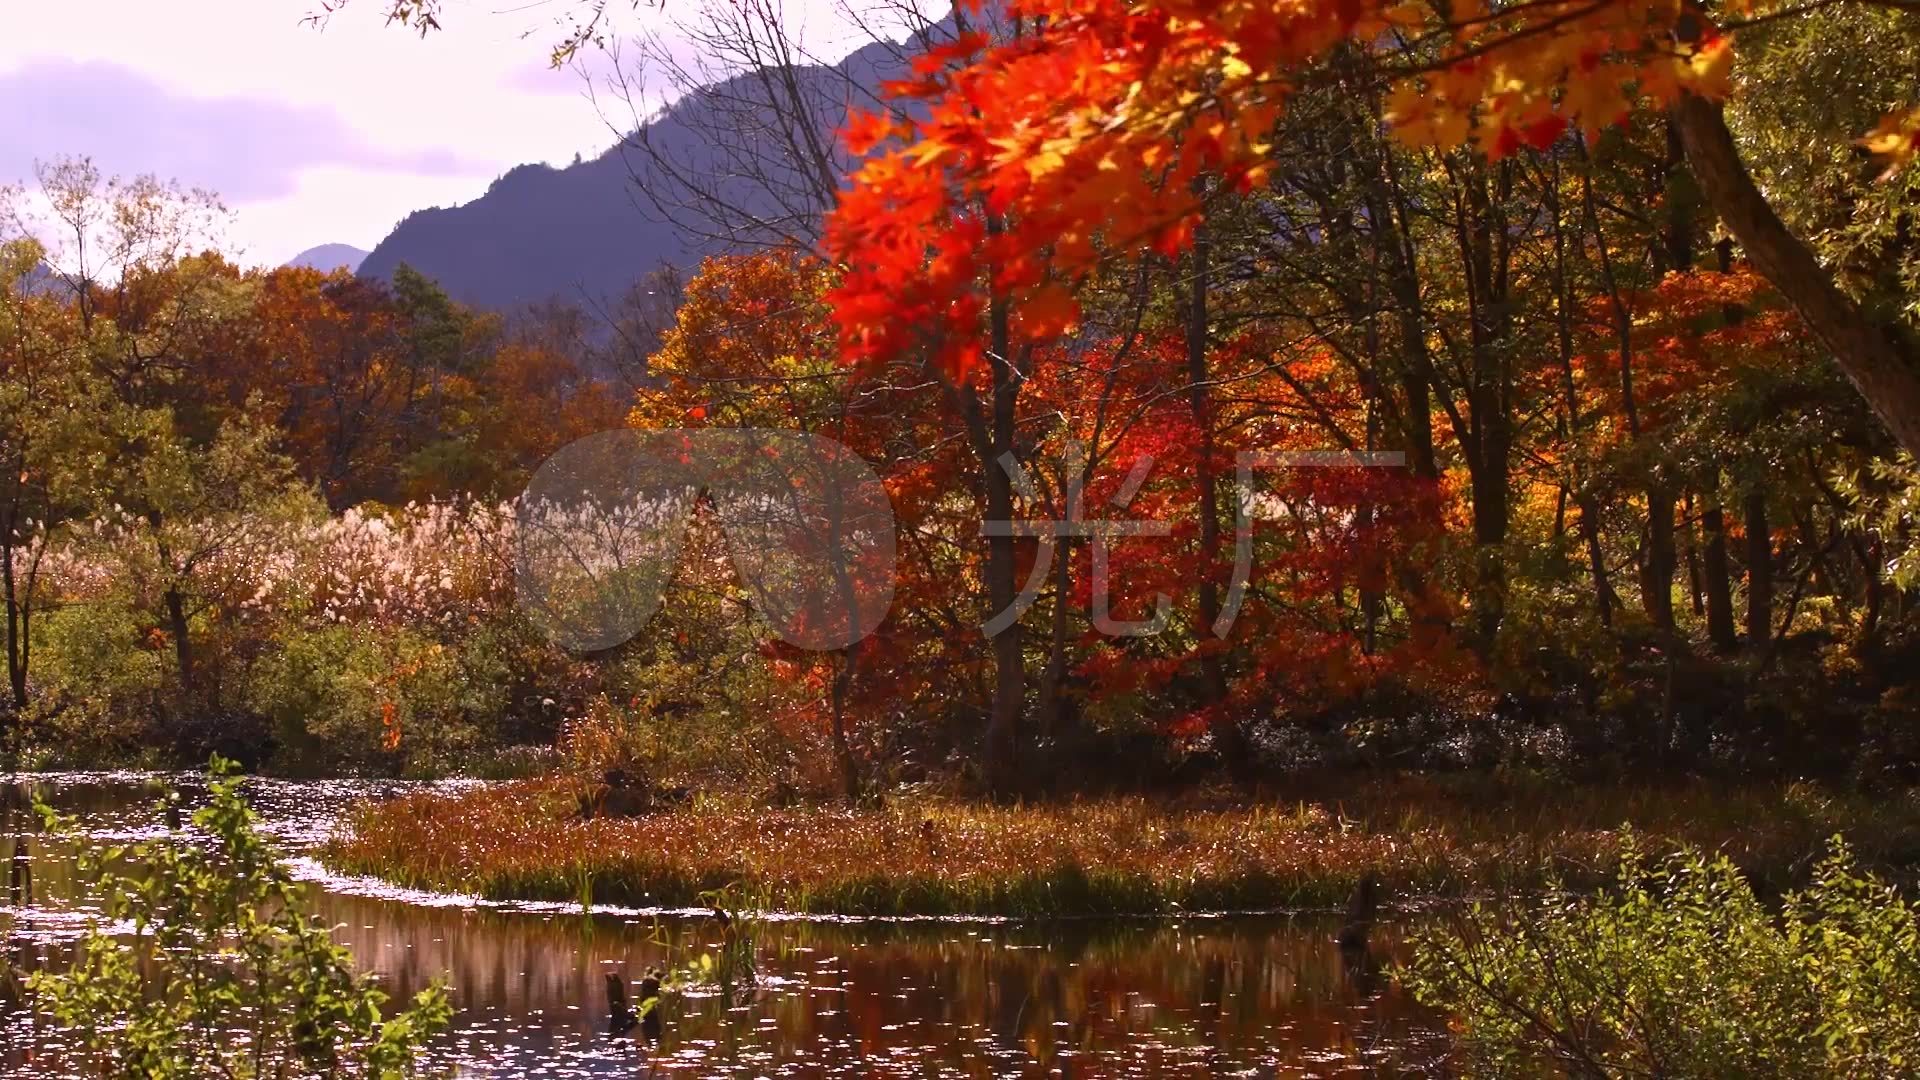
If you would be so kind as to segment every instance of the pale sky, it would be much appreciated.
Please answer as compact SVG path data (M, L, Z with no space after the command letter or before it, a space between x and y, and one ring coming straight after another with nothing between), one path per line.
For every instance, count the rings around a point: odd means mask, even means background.
M0 184L31 180L34 160L88 154L107 174L149 173L219 192L235 216L226 233L241 261L273 265L317 244L339 242L370 250L411 209L468 202L512 165L542 161L564 166L577 152L591 158L616 140L607 118L622 115L590 102L583 74L547 68L555 0L446 0L442 31L424 38L382 23L383 0L354 0L321 30L302 23L319 0L0 0ZM850 39L830 0L788 0L810 48L839 55L832 42ZM657 9L630 13L618 3L627 31L668 26ZM668 16L691 19L702 0L673 0Z

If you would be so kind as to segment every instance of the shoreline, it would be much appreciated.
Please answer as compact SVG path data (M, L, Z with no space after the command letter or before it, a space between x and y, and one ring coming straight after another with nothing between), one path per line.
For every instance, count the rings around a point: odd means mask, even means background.
M632 906L600 903L584 911L577 901L492 898L397 885L376 876L347 874L334 870L316 856L287 858L297 881L332 895L390 901L416 907L521 915L674 920L709 919L713 909L699 906ZM1319 906L1152 912L1064 913L1042 916L1002 914L854 914L776 910L751 910L730 913L748 916L757 923L788 923L833 925L905 925L1032 926L1058 922L1167 925L1190 921L1226 923L1236 920L1292 920L1338 922L1344 907ZM1404 924L1436 910L1495 899L1491 895L1419 898L1404 902L1383 903L1375 921L1380 927Z
M631 817L582 820L571 811L566 782L547 780L490 785L462 791L421 791L354 808L312 855L329 873L489 903L656 912L717 906L800 917L1026 919L1223 917L1229 914L1313 914L1342 911L1363 876L1378 880L1386 910L1567 887L1587 890L1610 880L1625 825L1661 851L1685 843L1727 852L1764 890L1783 891L1832 834L1845 834L1867 861L1900 869L1920 864L1920 792L1881 798L1831 794L1806 784L1534 791L1504 804L1467 804L1418 781L1372 785L1335 805L1319 801L1199 806L1129 797L1014 808L926 797L875 809L757 807L751 803L706 801Z

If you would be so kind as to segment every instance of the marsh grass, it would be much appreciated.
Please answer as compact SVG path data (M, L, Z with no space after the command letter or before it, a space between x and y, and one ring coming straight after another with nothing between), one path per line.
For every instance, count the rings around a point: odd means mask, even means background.
M639 818L579 820L570 787L550 778L453 793L420 793L359 808L323 853L331 867L412 887L506 899L632 906L694 906L717 889L754 897L768 909L821 914L1063 916L1336 907L1365 875L1374 874L1398 901L1527 890L1553 880L1592 886L1612 877L1625 824L1656 848L1686 844L1727 854L1766 893L1802 879L1830 836L1845 834L1868 864L1897 870L1920 861L1920 792L1877 797L1837 794L1806 784L1586 788L1538 781L1481 778L1398 778L1302 789L1291 797L1229 802L1122 798L1010 807L937 799L897 801L882 809L766 808L744 800L707 799Z

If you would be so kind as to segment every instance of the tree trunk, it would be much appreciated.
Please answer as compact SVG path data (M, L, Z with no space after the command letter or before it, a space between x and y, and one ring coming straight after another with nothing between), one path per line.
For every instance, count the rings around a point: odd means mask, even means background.
M1654 464L1647 488L1648 515L1647 540L1642 579L1645 612L1655 625L1670 635L1676 630L1672 596L1673 581L1677 568L1675 512L1677 502L1672 483L1663 476L1663 463ZM1670 122L1667 127L1668 153L1660 178L1667 214L1665 253L1655 250L1655 278L1660 276L1659 258L1664 254L1667 271L1687 274L1693 267L1693 216L1682 183L1686 161L1675 126Z
M1683 499L1681 513L1683 522L1688 522L1685 526L1685 557L1692 614L1696 617L1705 616L1706 610L1701 553L1701 540L1699 532L1691 524L1694 514L1693 496L1689 495Z
M31 622L33 607L29 604L18 604L18 631L17 664L10 646L9 689L16 709L24 710L29 703L29 673L31 669L32 643ZM10 627L13 619L10 612Z
M164 596L170 632L173 637L178 674L183 692L190 694L194 688L195 675L188 623L184 605L184 598L177 586L170 586Z
M1876 324L1838 288L1809 248L1784 225L1746 171L1719 104L1685 93L1670 109L1698 185L1756 268L1790 302L1899 443L1909 451L1920 455L1920 376L1902 343L1884 327Z
M1511 519L1510 464L1512 434L1510 417L1512 374L1507 353L1511 347L1510 244L1504 207L1511 175L1509 164L1498 165L1495 179L1488 177L1485 163L1475 161L1469 173L1458 231L1461 253L1467 267L1468 315L1472 341L1473 368L1467 391L1470 409L1471 444L1467 457L1476 548L1474 611L1476 616L1475 649L1482 657L1491 656L1504 615L1507 588L1506 541Z
M862 795L862 786L858 763L851 747L847 729L847 713L862 646L857 640L837 650L837 667L830 687L831 739L848 805L856 804ZM831 489L826 507L829 523L825 534L830 548L836 556L831 563L832 576L849 632L862 624L861 599L844 555L844 545L847 535L846 507L837 490Z
M849 805L857 804L863 792L856 759L852 752L846 726L846 708L859 646L857 644L841 650L840 663L831 687L831 734L834 751L841 774L844 795Z
M1670 490L1656 481L1650 484L1647 493L1648 513L1646 546L1642 566L1643 609L1652 623L1663 632L1672 633L1675 628L1672 585L1677 563L1675 548L1675 500Z
M1708 494L1703 524L1708 533L1707 576L1709 635L1713 648L1724 655L1737 649L1737 635L1732 608L1731 577L1725 533L1724 511L1720 500L1721 474L1716 468L1711 475L1711 489ZM1732 267L1732 241L1723 238L1715 246L1717 268L1722 273L1729 273ZM1737 303L1722 306L1722 319L1727 326L1739 325L1746 313Z
M1863 541L1855 540L1854 548L1865 578L1865 606L1855 647L1857 652L1871 649L1877 642L1885 594L1885 582L1881 573L1880 542L1876 540L1871 548Z
M1647 490L1647 526L1639 562L1639 581L1642 607L1650 622L1667 636L1675 629L1670 589L1673 570L1673 501L1656 477L1649 480ZM1619 362L1622 405L1629 435L1637 442L1642 433L1634 380L1634 356L1631 313L1624 300L1605 234L1601 227L1590 175L1584 174L1581 179L1584 214L1593 239L1612 313ZM1591 164L1582 143L1582 156Z
M1553 173L1543 192L1553 221L1556 336L1561 367L1567 437L1576 448L1583 426L1574 367L1573 308L1567 262L1567 246L1559 194L1561 179L1560 159L1553 157ZM1579 530L1586 549L1598 621L1602 627L1612 629L1616 599L1610 582L1601 535L1598 499L1587 489L1585 473L1577 448L1572 457L1572 482L1574 502L1579 512Z
M998 796L1012 795L1019 723L1025 692L1021 633L1018 619L1013 621L991 639L995 666L995 687L987 735L985 774L989 789ZM995 612L1009 610L1017 600L1012 538L995 537L989 540L988 579L989 605ZM1011 498L989 498L990 520L1011 520Z
M1209 725L1215 752L1238 773L1248 762L1236 717L1221 705L1228 691L1221 655L1212 645L1221 607L1219 586L1215 576L1221 549L1218 484L1215 472L1215 445L1211 413L1207 348L1209 285L1209 244L1204 227L1197 232L1190 258L1191 279L1186 329L1190 411L1201 442L1196 480L1199 523L1199 573L1195 636L1201 651L1202 702L1213 709Z
M990 421L990 451L985 461L986 520L1006 524L1005 534L989 537L986 573L989 608L995 613L1011 611L1019 598L1015 541L1010 531L1013 520L1013 478L1001 460L1014 452L1016 409L1020 380L1013 360L1008 302L996 296L990 304L991 363L993 379ZM1010 619L991 640L995 667L995 686L986 740L985 779L996 798L1012 795L1017 763L1018 730L1025 698L1025 674L1020 619Z
M1039 693L1039 720L1043 737L1052 737L1062 729L1065 710L1065 687L1069 638L1068 627L1072 548L1065 537L1056 541L1053 571L1054 602L1050 622L1048 645L1048 658Z
M1400 326L1400 354L1397 369L1404 402L1397 416L1402 426L1400 434L1412 474L1421 481L1437 482L1440 474L1434 447L1431 359L1427 349L1424 312L1411 237L1398 195L1397 177L1393 169L1390 149L1383 149L1380 169L1367 186L1369 201L1367 210Z
M1716 492L1707 497L1702 519L1705 542L1703 574L1709 638L1714 650L1723 653L1732 652L1737 646L1731 595L1731 579L1725 531L1724 513Z
M1433 413L1438 383L1426 337L1428 323L1420 288L1418 249L1414 240L1412 201L1401 184L1393 150L1387 140L1379 140L1378 168L1367 188L1369 195L1368 220L1374 225L1378 245L1399 320L1399 379L1404 402L1396 415L1426 526L1437 536L1445 530L1441 500L1432 496L1439 489L1440 471L1436 450ZM1418 634L1437 638L1451 633L1451 608L1418 567L1404 564L1396 567L1396 578ZM1380 118L1376 100L1374 117Z
M1506 476L1488 468L1474 471L1471 480L1476 556L1475 584L1476 648L1483 657L1491 654L1504 615L1507 580L1504 546L1509 522Z
M6 619L6 644L11 710L16 718L27 706L25 639L22 607L19 603L14 570L14 546L11 528L6 528L4 537L0 537L0 575L4 580Z
M1611 584L1605 561L1605 555L1599 524L1600 511L1597 500L1590 495L1583 495L1576 501L1580 517L1579 526L1587 551L1590 577L1594 592L1597 617L1602 627L1611 629L1613 625L1613 610L1618 601Z
M1745 526L1747 534L1748 587L1747 632L1749 648L1762 649L1769 647L1772 634L1773 561L1765 493L1757 488L1745 497Z

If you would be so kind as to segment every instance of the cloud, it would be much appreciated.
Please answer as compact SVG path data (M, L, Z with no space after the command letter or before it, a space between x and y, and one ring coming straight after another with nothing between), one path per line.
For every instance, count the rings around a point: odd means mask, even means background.
M296 191L300 171L321 165L425 176L483 175L498 171L496 162L472 159L453 149L392 150L373 145L354 133L331 108L246 97L196 97L180 94L143 74L115 64L41 58L0 74L0 99L11 106L0 112L0 182L31 178L35 161L66 155L88 154L109 174L147 173L216 191L230 204L278 198Z

